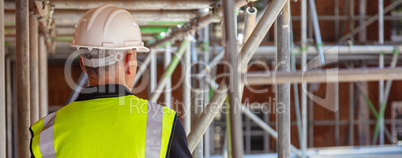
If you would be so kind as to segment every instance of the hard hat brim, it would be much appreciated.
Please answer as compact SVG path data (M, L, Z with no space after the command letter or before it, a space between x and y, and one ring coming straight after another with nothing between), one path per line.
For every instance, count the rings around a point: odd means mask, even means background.
M148 48L144 46L137 46L121 47L105 47L91 46L75 45L71 45L71 46L76 48L78 49L82 48L95 49L101 49L112 50L110 49L119 50L127 50L134 49L134 47L137 51L138 52L149 52L149 48Z

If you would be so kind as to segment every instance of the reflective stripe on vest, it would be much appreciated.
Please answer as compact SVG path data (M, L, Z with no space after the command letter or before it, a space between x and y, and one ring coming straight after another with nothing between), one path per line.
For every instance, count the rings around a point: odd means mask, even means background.
M148 110L147 121L146 137L145 152L145 157L159 157L161 148L162 138L162 128L163 112L162 108L158 108L156 107L160 105L154 105L154 103L150 102L148 102L148 109L152 110Z
M54 121L56 113L54 112L40 120L34 125L31 128L32 131L34 136L32 142L32 150L34 155L38 157L49 158L53 158L55 157L55 153L53 139L53 129Z
M170 109L145 100L140 99L132 95L128 95L120 97L105 98L74 102L64 107L56 113L52 113L40 120L31 127L33 133L32 144L32 151L35 157L53 158L54 157L121 157L165 157L166 155L175 116L176 112ZM119 105L114 104L119 100ZM124 100L123 105L120 101Z

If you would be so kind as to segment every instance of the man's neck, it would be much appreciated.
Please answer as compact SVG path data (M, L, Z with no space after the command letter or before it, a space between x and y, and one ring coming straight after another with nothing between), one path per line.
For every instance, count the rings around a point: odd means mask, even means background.
M104 80L106 81L93 80L89 79L89 86L93 86L104 85L112 85L110 84L122 85L128 88L128 89L132 89L129 87L128 87L124 81L119 81L117 80L118 82L115 81L111 82L107 80L108 81Z

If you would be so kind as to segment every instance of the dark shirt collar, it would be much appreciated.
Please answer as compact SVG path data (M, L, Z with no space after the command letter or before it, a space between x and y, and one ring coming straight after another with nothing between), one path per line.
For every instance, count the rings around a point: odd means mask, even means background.
M78 97L75 101L83 101L93 99L103 98L118 97L129 95L133 95L132 94L129 89L125 86L117 84L110 84L108 85L100 85L92 86L85 88L82 89Z

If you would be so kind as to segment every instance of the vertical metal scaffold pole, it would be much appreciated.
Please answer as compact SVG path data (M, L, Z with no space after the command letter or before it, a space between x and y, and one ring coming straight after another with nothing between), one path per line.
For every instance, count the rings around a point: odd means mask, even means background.
M379 14L378 12L379 18L378 16L379 28L379 44L384 44L384 4L383 0L378 0L378 10Z
M276 106L277 112L277 119L278 128L277 126L278 134L278 158L286 158L290 157L290 83L285 84L281 84L277 86L277 102ZM278 71L283 72L290 72L290 5L288 0L283 8L277 19L278 33L277 31L278 36L277 59L277 67Z
M149 68L149 76L148 91L148 95L152 94L154 91L156 87L157 81L157 70L156 51L153 49L151 49L150 52L151 58Z
M382 104L384 101L384 80L379 80L379 100L378 105L380 110L382 105ZM380 120L379 140L380 145L383 145L384 141L384 122L383 117L379 118L376 118ZM385 53L381 52L379 58L379 68L384 68L384 54Z
M182 71L184 79L183 82L183 113L184 111L183 120L183 126L187 136L190 133L191 129L191 114L190 110L191 102L191 82L190 73L191 69L189 68L191 63L191 42L188 42L185 47L187 47L187 48L183 55L184 65L182 65Z
M197 85L196 78L191 77L191 88L190 86L191 94L191 102L190 106L191 120L191 124L194 124L197 120L200 114L201 114L203 110L202 95L202 90ZM197 74L197 69L196 64L198 61L198 54L197 50L196 45L197 44L195 40L192 40L190 46L191 44L191 65L186 67L191 70L190 74ZM196 148L192 154L193 158L203 158L203 140L201 139Z
M47 115L48 113L48 64L47 51L45 43L45 38L42 34L39 38L39 85L39 111L39 118L41 118Z
M383 0L378 0L378 11L379 17L378 21L379 27L379 43L380 45L384 44L384 4ZM384 119L383 114L380 119L379 141L380 146L381 145L384 145ZM381 109L382 104L384 100L384 80L380 80L379 83L379 109ZM382 51L380 54L379 62L379 66L380 68L384 68L384 54Z
M338 41L339 35L339 0L335 0L334 3L334 13L335 19L334 24L335 22L334 26L335 30L334 33L335 41Z
M241 113L241 103L239 99L240 83L240 73L238 64L237 53L238 55L237 45L235 25L234 6L233 1L229 0L224 0L223 2L224 12L223 17L225 34L225 57L228 62L225 72L230 73L230 77L226 78L226 82L228 83L229 91L230 118L231 144L231 150L233 158L239 158L243 157L243 131Z
M340 144L339 140L340 136L339 137L340 133L339 128L340 128L339 121L340 108L339 107L339 82L335 83L332 84L334 84L335 94L335 99L334 101L335 107L338 107L337 111L335 111L335 129L334 134L335 132L334 139L335 137L334 143L335 141L335 146L339 146Z
M306 143L307 146L307 142L309 147L314 147L314 101L313 99L309 99L308 102L308 113L311 115L308 115L308 122L310 122L311 123L307 126L308 128L308 141L306 137L306 141L305 139ZM309 84L310 89L314 89L312 87L315 85Z
M31 12L29 16L29 21L30 25L29 30L29 37L30 41L29 48L30 52L29 56L30 62L29 60L30 67L29 65L30 71L30 119L31 125L36 122L39 118L39 71L38 66L39 68L38 62L39 64L38 47L38 19L37 14Z
M5 83L5 53L4 28L4 1L1 1L0 4L0 157L5 158L6 156L6 129L6 111L5 88L6 88Z
M171 100L172 96L171 89L171 76L170 76L166 79L167 81L165 82L167 82L165 87L164 94L164 105L165 105L170 108L172 108ZM165 46L164 63L164 69L167 69L171 61L171 42L167 42Z
M302 58L301 56L301 61L302 71L307 71L305 67L307 62L307 0L302 0L301 3L301 52ZM307 147L307 95L305 91L304 92L305 87L307 92L307 85L306 83L302 83L301 90L302 120L302 142L302 146L301 146L303 158L307 157L306 156L305 154Z
M18 121L18 157L30 157L29 145L30 143L30 134L29 130L30 124L30 93L29 68L29 4L28 0L16 0L16 49L16 75L17 97Z
M9 158L13 157L13 151L14 147L13 146L13 142L16 140L13 140L13 126L15 126L13 123L13 110L15 106L13 106L13 102L12 85L12 80L13 76L11 71L12 69L11 59L10 58L6 58L6 83L6 93L2 93L4 94L8 94L10 95L6 95L7 109L7 130L6 134L7 140L7 157Z
M349 3L350 3L349 6L350 4L349 11L349 31L352 32L353 32L354 26L354 21L355 23L354 16L354 0L350 0ZM351 36L350 39L353 43L355 41L354 38L354 36Z
M367 4L367 0L359 0L359 16L364 17L366 16ZM362 29L360 33L359 32L359 37L358 37L359 42L361 42L365 43L367 38L367 31L366 29ZM359 18L359 25L362 25L364 23L365 19L363 18Z
M16 69L16 62L11 62L10 66L12 74L11 72L11 78L13 82L11 82L12 84L11 88L12 90L12 101L14 104L14 106L12 106L12 151L14 156L17 157L18 155L18 140L19 142L18 135L18 105L16 106L17 102L18 104L17 97L17 85L16 81L17 79L16 74L17 76Z
M354 120L355 100L354 84L355 83L351 82L349 84L349 108L350 106L349 113L349 142L349 146L354 146ZM353 68L353 64L351 64L352 66Z
M207 25L204 29L204 41L203 50L204 51L203 60L206 63L210 62L209 61L209 25ZM205 78L210 77L206 75L200 82L201 83L199 84L204 86L202 87L204 92L203 97L203 105L205 109L205 107L209 101L209 83L208 85L206 81L205 83ZM207 130L205 134L204 135L204 156L205 158L209 158L210 156L210 135L209 128L207 128Z
M297 128L299 140L300 147L301 145L302 147L303 141L301 119L300 113L299 94L298 84L296 83L291 84L293 85L294 100L295 110L297 121ZM291 71L297 71L296 68L296 59L294 49L294 35L293 30L292 15L290 10L291 21L290 19L290 26L291 32L290 39L291 45L290 43L291 63Z

